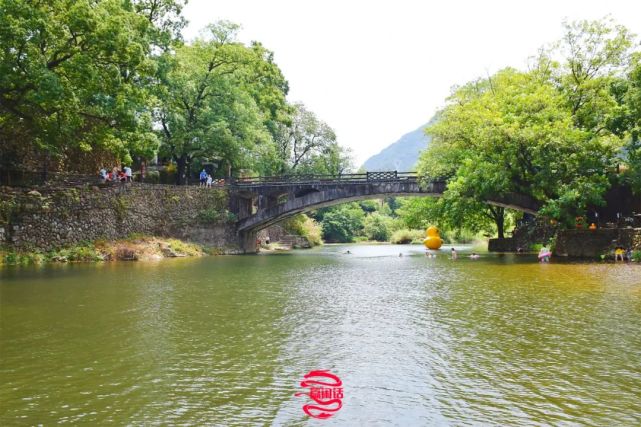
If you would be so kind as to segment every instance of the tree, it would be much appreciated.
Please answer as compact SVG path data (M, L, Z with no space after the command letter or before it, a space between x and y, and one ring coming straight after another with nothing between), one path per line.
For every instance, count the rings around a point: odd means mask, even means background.
M431 225L435 225L444 230L453 230L460 231L465 230L475 233L482 231L496 233L502 237L504 228L499 229L499 224L504 225L507 214L504 209L491 206L467 197L462 197L451 191L447 197L434 198L430 197L420 198L405 198L397 212L405 226L411 229L424 229Z
M625 145L618 159L624 166L625 170L623 176L624 182L630 185L635 192L641 192L641 53L637 53L632 59L630 69L625 80L611 88L617 100L618 106L617 116L612 118L609 123L609 129L626 141Z
M351 165L349 152L337 143L335 133L331 127L319 119L301 103L295 103L293 107L293 116L290 123L282 123L279 127L276 139L280 164L279 173L305 173L328 174L339 174L345 172Z
M269 157L274 144L267 125L278 119L281 110L286 109L285 99L287 84L278 67L274 64L272 54L257 43L248 47L235 40L238 25L223 21L208 27L209 36L176 48L175 53L169 52L163 55L159 74L160 80L158 95L160 102L156 110L156 116L161 128L162 152L172 158L177 164L177 184L185 184L193 159L215 160L230 171L255 166L260 160L259 153Z
M344 243L353 241L355 236L363 229L363 221L365 216L362 210L357 205L347 204L334 209L328 210L322 213L322 227L324 240L330 242L339 242Z
M363 231L365 235L369 240L384 241L388 241L391 234L392 222L393 220L388 216L383 215L377 212L374 212L366 217L363 224Z
M146 105L146 90L153 69L152 46L165 47L173 37L168 27L178 32L183 23L176 17L183 3L167 0L126 2L114 0L96 2L91 0L34 2L21 0L4 0L0 5L0 133L2 152L20 152L21 156L36 156L42 153L45 172L51 158L68 163L67 168L75 166L69 159L78 153L103 150L129 161L132 154L148 154L156 149L157 142L150 129ZM155 4L162 4L163 16L151 11ZM24 159L16 158L18 165ZM19 147L28 146L28 151Z
M420 160L419 171L425 177L450 176L444 198L464 197L479 203L497 196L519 193L531 196L545 204L543 211L552 217L568 220L585 210L588 204L598 203L609 182L603 173L610 165L616 149L609 138L594 138L592 133L575 127L572 114L564 96L549 82L534 72L526 73L506 68L490 78L474 82L456 90L437 123L429 127L428 131L435 139ZM504 213L500 209L488 208L500 232Z
M590 131L597 135L607 133L609 121L617 114L617 105L615 93L612 88L622 76L629 59L633 38L628 29L623 26L615 24L611 18L597 21L564 22L565 33L558 47L556 54L562 56L562 65L552 69L552 76L566 99L575 123L579 128Z

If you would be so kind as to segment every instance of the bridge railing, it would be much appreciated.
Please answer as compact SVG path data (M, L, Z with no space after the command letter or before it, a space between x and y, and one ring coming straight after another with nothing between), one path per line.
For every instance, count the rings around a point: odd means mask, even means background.
M299 184L329 185L334 184L360 184L370 182L392 182L405 181L416 182L418 178L415 172L380 171L372 172L332 175L334 174L303 174L276 176L262 176L246 177L218 178L213 180L212 186L219 187L285 186ZM21 187L49 185L68 187L75 187L89 185L114 186L123 183L116 181L106 182L97 175L66 173L49 173L45 175L40 172L21 170L8 170L0 168L0 185ZM189 183L189 185L199 185L198 181ZM171 184L152 184L147 185L173 185Z
M318 174L309 174L277 176L264 176L233 178L230 183L231 186L242 187L265 186L265 185L282 186L296 184L329 184L352 183L381 182L390 181L390 182L405 181L417 181L417 174L412 172L382 171L384 172L371 172L351 174L328 175Z

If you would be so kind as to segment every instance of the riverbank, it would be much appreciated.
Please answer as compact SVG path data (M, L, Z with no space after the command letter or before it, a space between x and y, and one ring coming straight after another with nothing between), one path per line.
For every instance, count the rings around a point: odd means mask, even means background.
M0 249L0 265L26 265L52 263L122 261L145 261L179 257L194 257L224 254L221 249L172 238L166 238L154 236L133 235L128 238L111 241L103 240L98 240L91 242L86 242L63 248L47 251L33 250L35 251L15 250L4 247Z

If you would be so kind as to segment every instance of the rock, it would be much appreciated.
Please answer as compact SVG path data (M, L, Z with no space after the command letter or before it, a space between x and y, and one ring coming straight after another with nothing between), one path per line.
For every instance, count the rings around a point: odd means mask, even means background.
M161 251L165 257L183 257L186 255L175 252L172 248L171 248L167 245L163 243L159 244Z

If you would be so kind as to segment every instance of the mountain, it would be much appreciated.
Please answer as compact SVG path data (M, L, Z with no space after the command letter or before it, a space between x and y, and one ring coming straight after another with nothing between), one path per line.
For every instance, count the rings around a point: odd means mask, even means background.
M432 122L430 121L417 129L404 135L397 141L388 146L379 153L366 160L362 167L367 171L394 171L405 172L413 170L418 160L420 152L426 148L432 138L424 133L425 127Z

